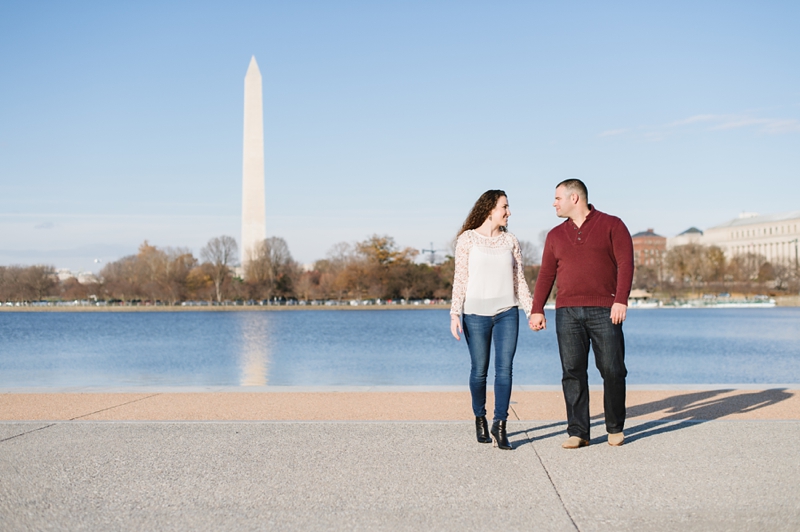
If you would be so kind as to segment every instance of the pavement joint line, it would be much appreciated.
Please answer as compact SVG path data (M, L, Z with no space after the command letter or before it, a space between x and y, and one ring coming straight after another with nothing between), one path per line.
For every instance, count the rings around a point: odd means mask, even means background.
M58 424L54 422L49 424L42 427L39 427L35 429L11 436L0 440L0 444L16 438L39 431L52 427Z
M136 399L120 404L105 408L79 416L70 419L67 421L73 421L96 414L131 404L137 402L146 400L157 396L162 394L156 393L151 395L141 398Z
M574 519L562 496L554 482L550 473L536 448L535 442L529 433L530 429L523 429L528 442L547 477L563 509L575 530L580 531L580 529Z

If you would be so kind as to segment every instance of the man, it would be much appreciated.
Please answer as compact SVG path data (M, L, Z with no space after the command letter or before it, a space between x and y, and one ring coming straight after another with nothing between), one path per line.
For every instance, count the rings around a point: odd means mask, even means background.
M567 412L569 437L561 446L567 449L576 449L590 444L589 391L587 373L589 347L594 351L596 365L603 379L605 420L609 445L622 446L625 416L626 378L622 324L626 317L627 303L633 276L633 246L629 231L619 218L597 211L588 201L588 192L584 183L577 179L568 179L557 185L554 204L557 216L568 219L550 231L546 238L541 268L535 286L530 326L535 332L546 328L544 306L556 279L558 288L556 299L556 330L562 367L562 385Z

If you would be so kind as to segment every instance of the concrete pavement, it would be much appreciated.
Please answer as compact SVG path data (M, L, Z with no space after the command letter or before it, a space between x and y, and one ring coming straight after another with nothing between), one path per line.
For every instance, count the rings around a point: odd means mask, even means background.
M145 393L0 393L0 530L82 529L87 530L420 530L454 530L486 528L509 530L800 530L800 457L794 445L800 438L800 392L796 389L705 389L631 390L626 444L618 449L606 445L600 412L595 412L592 445L572 452L560 448L565 428L560 394L552 390L515 390L509 432L515 450L503 451L475 442L467 391L377 391L183 392L150 390ZM603 405L598 396L592 396L593 405Z

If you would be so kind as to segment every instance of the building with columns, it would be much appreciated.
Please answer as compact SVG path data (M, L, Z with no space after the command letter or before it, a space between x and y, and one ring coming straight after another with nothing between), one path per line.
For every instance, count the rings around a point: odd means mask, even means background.
M690 239L685 233L669 239L667 243L668 248L692 242L704 245L714 245L722 249L728 259L736 255L755 254L764 256L767 261L774 263L796 263L798 256L798 239L800 239L800 210L784 213L761 215L754 213L742 213L737 218L710 228L703 232L693 232Z

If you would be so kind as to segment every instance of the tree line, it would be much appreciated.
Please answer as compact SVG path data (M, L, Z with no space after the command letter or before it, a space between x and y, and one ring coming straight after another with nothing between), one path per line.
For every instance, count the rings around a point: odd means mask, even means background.
M54 299L66 301L89 300L124 302L157 302L171 306L186 301L223 302L227 301L346 300L389 300L450 299L455 262L451 255L438 265L417 262L419 251L410 247L400 248L389 235L374 235L362 241L353 243L342 242L333 246L324 259L318 260L309 268L304 268L294 260L285 239L278 237L267 238L258 245L243 267L237 262L238 248L235 238L228 236L214 237L200 250L199 259L187 248L154 246L145 241L136 253L105 265L93 281L81 283L73 277L59 282L54 266L0 266L0 301L18 302ZM538 267L531 264L536 260L536 248L523 242L529 264L526 270L532 286Z
M136 253L105 265L92 282L80 282L73 277L60 281L53 266L0 266L0 302L27 302L51 299L67 301L80 300L116 301L125 303L146 301L172 305L188 301L256 301L381 299L385 300L450 299L455 260L450 254L439 264L418 263L419 250L407 247L401 249L389 235L374 235L360 242L335 244L324 258L305 269L294 260L285 239L278 237L267 238L258 245L243 268L237 261L238 251L236 240L229 236L214 237L201 249L199 259L187 248L154 246L145 241ZM797 266L791 262L778 263L756 254L740 255L727 259L719 247L688 244L672 248L656 265L636 266L633 286L663 297L680 297L704 292L768 293L774 295L799 292ZM529 242L521 241L526 278L532 291L539 269L539 248Z
M764 255L752 253L735 255L728 258L720 247L712 245L692 244L672 247L655 265L637 265L634 278L634 287L670 297L684 297L691 294L708 293L736 293L745 295L764 294L775 296L785 294L797 294L800 289L800 279L798 275L798 265L795 260L768 260Z

